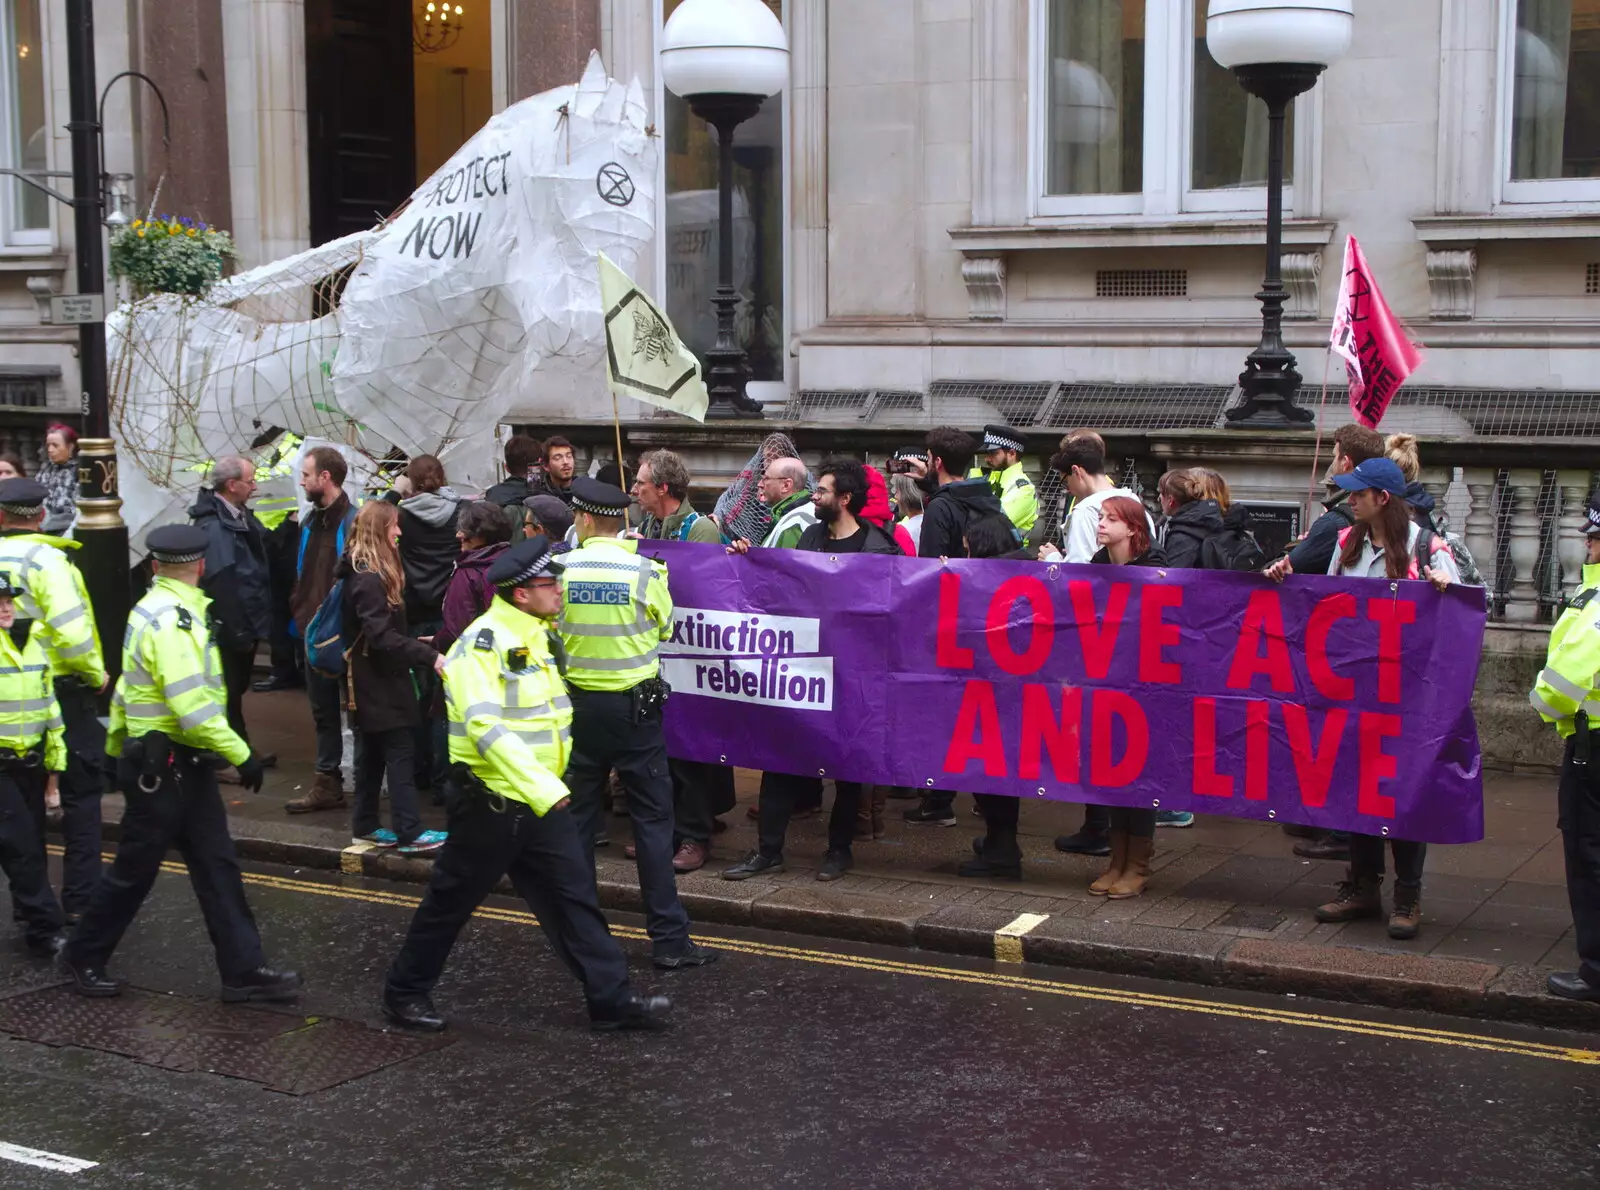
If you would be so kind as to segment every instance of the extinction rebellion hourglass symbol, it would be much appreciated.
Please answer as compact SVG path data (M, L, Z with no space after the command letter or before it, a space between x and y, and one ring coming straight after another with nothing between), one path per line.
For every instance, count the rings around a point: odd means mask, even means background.
M612 162L601 167L596 180L597 190L604 201L611 205L625 207L631 204L635 195L635 186L628 172L622 165Z

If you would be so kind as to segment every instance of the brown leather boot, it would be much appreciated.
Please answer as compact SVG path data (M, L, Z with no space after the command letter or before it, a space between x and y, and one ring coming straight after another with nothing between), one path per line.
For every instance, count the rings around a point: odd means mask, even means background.
M1359 920L1381 918L1383 911L1381 892L1381 876L1348 872L1346 880L1339 883L1335 899L1315 909L1316 920L1322 923L1341 923Z
M1396 884L1393 893L1393 911L1389 919L1388 932L1390 937L1397 940L1410 940L1417 937L1421 924L1420 888L1409 888Z
M1120 876L1107 892L1108 899L1129 899L1139 896L1144 892L1150 873L1150 862L1153 854L1154 838L1129 836L1127 840L1125 865Z
M336 774L317 773L308 792L304 796L285 803L285 809L291 814L300 814L345 808L346 803L340 776Z
M1126 831L1114 829L1110 832L1109 838L1111 849L1109 865L1104 873L1090 885L1089 890L1092 895L1105 896L1121 878L1127 861L1130 843L1130 836Z

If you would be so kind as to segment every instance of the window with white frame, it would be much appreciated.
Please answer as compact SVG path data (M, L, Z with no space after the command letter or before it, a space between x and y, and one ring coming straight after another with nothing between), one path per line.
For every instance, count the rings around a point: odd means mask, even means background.
M1031 113L1034 145L1036 213L1042 216L1128 215L1169 216L1188 212L1257 213L1266 208L1267 124L1266 104L1244 92L1233 75L1212 60L1205 43L1206 0L1033 0ZM1289 145L1294 143L1293 106L1288 127ZM1285 192L1286 207L1292 206L1292 192Z
M1512 203L1600 203L1600 0L1502 0L1502 152L1502 200Z
M0 0L0 166L41 174L47 170L48 129L45 114L44 56L41 41L40 0ZM19 246L49 244L49 197L16 177L0 177L0 243Z

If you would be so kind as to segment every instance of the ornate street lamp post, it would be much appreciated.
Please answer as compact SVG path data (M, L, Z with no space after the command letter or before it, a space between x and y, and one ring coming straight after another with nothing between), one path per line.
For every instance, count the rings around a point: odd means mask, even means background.
M762 417L761 405L746 394L749 372L747 352L738 344L735 325L739 296L733 285L733 136L737 126L757 114L765 99L782 91L788 79L788 44L780 21L761 0L684 0L666 22L662 37L661 66L665 88L687 100L691 111L716 129L719 141L719 203L718 226L719 282L713 302L717 309L716 345L707 353L708 418Z
M1244 428L1285 428L1313 421L1315 414L1294 404L1302 379L1283 340L1282 323L1286 295L1281 274L1286 113L1293 98L1313 88L1320 74L1349 49L1353 33L1352 0L1209 0L1206 43L1217 63L1234 72L1245 91L1265 101L1269 116L1266 274L1259 298L1264 313L1260 346L1247 358L1246 370L1238 377L1244 400L1226 414L1229 425Z

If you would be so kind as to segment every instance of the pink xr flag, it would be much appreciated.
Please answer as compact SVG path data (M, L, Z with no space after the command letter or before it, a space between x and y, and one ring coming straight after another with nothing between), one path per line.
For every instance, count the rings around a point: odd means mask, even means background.
M1422 349L1412 341L1384 299L1354 235L1347 238L1342 281L1331 333L1330 349L1345 360L1349 379L1349 397L1352 411L1361 424L1376 429L1397 390L1424 361Z

